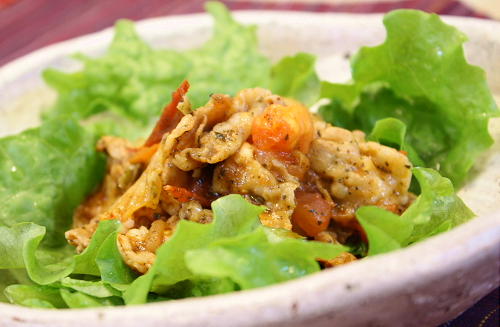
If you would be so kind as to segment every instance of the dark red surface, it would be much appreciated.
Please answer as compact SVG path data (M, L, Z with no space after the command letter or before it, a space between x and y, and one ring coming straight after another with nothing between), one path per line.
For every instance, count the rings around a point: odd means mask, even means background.
M0 0L0 66L14 59L46 45L65 40L81 35L95 32L112 25L118 18L126 18L134 20L160 16L203 12L203 0L151 0L145 1L129 0ZM306 4L296 3L278 3L247 1L223 1L232 10L260 9L265 10L288 10L318 12L347 12L354 13L385 12L399 8L413 8L443 14L482 17L457 1L453 0L407 0L398 2L383 2L364 4L330 5L317 3Z
M0 65L47 45L97 31L110 26L119 18L126 18L134 20L160 16L194 13L203 11L203 1L197 0L150 0L146 1L132 0L0 0ZM296 3L277 3L246 1L222 1L232 10L258 9L263 10L287 10L317 12L381 13L400 8L412 8L442 14L485 18L455 0L407 0L398 2L381 2L366 4L332 5L317 3L306 4ZM475 326L488 327L499 326L499 291L498 288L456 319L443 325L443 327L462 327Z

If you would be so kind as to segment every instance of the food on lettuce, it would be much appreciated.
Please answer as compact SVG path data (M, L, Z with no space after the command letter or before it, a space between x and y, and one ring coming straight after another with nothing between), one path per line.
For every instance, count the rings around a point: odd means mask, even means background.
M345 243L348 238L359 236L361 229L355 217L356 210L363 205L376 205L401 215L415 197L408 190L411 179L411 165L406 155L398 150L374 142L366 141L363 133L334 127L315 116L302 104L294 100L282 97L262 88L244 89L233 97L222 94L213 94L205 106L183 113L179 109L189 107L188 85L185 81L172 96L172 102L166 106L152 133L143 145L137 148L121 138L102 137L97 147L109 155L108 171L99 190L77 209L75 217L76 227L66 233L66 238L81 252L90 244L90 240L100 221L116 219L123 223L118 238L118 247L126 263L139 273L146 273L155 261L157 249L171 238L179 221L186 220L204 224L213 222L211 203L220 197L231 194L239 194L255 205L265 206L259 217L263 226L293 231L305 237L315 238L335 244Z
M60 94L55 105L44 112L42 126L0 140L0 286L4 291L1 300L32 307L49 308L77 308L142 303L232 292L278 283L369 256L402 248L453 228L475 216L454 192L464 181L477 155L492 143L487 128L488 118L499 115L480 69L465 63L462 46L465 36L433 15L411 10L394 11L384 18L389 38L379 47L362 49L352 60L353 82L348 84L334 84L318 80L314 55L298 53L274 64L258 51L255 28L238 24L221 3L208 3L207 10L215 17L214 36L200 48L185 51L155 50L140 39L130 22L118 21L113 42L104 57L76 56L84 65L81 71L66 74L49 68L42 76ZM320 108L320 118L306 109L321 97L329 99L331 104ZM168 92L181 84L168 107Z

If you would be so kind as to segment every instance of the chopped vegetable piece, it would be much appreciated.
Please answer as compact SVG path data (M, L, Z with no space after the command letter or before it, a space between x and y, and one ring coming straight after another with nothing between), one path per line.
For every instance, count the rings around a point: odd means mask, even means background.
M312 237L325 230L329 225L332 214L332 207L331 203L327 201L318 193L313 193L300 191L296 191L296 197L297 205L292 216L292 222L298 225L299 228L306 233L306 235Z

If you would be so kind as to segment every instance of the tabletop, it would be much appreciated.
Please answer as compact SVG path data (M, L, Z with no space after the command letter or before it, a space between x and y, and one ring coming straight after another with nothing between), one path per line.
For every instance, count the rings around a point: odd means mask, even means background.
M50 44L97 31L110 26L119 18L126 18L134 20L160 16L184 14L202 12L204 0L149 0L145 1L129 0L55 0L0 0L0 66L18 57ZM292 2L281 0L267 0L245 1L222 1L232 10L256 9L261 10L286 10L318 12L381 13L400 8L412 8L440 14L465 16L486 18L491 17L500 17L500 0L467 0L463 2L453 0L298 0ZM484 2L489 2L486 10L476 4Z
M0 66L21 56L47 45L97 31L111 26L119 18L138 20L152 17L202 12L204 1L194 0L151 0L145 1L125 0L0 0ZM381 13L400 8L412 8L440 14L464 16L491 19L500 19L500 0L345 0L297 0L293 2L281 0L265 0L237 1L222 1L232 10L286 10L316 12ZM500 325L499 288L482 299L478 303L454 320L442 325L442 327L460 327L465 326L492 327Z

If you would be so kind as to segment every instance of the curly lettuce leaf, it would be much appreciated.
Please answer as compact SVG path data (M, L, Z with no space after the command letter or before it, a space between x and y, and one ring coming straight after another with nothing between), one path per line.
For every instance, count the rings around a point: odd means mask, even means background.
M135 30L132 22L124 20L118 21L115 27L115 36L106 54L98 58L91 58L81 54L75 56L84 66L82 70L72 73L66 73L51 69L44 71L43 76L47 84L56 90L59 95L57 103L44 114L45 118L68 114L74 115L79 119L94 117L92 124L98 124L97 131L127 136L136 127L142 129L156 119L164 106L170 99L170 94L184 79L188 79L192 85L189 95L190 100L195 108L206 103L211 93L227 93L233 95L243 88L261 86L267 87L269 83L271 66L270 60L259 52L256 35L255 26L245 26L236 22L222 3L208 2L205 9L214 17L214 32L212 38L199 48L182 52L178 51L153 49L141 39ZM129 122L124 126L114 127L116 119ZM100 116L105 112L116 118L110 119Z
M384 43L375 47L364 47L353 58L351 64L354 84L341 85L324 82L321 96L332 99L332 103L321 110L324 119L344 127L361 129L368 133L381 118L393 117L399 119L407 125L407 136L405 141L414 148L427 167L438 169L442 175L451 179L455 186L462 185L470 169L478 155L493 143L488 131L488 118L500 115L494 100L488 88L483 70L466 62L462 46L466 39L464 35L453 27L443 23L437 15L411 10L398 10L385 15L384 22L387 32L387 37Z
M172 298L179 294L209 295L215 291L222 292L261 286L294 278L319 270L319 265L314 259L319 258L331 258L345 250L343 247L306 241L289 237L284 233L262 226L258 216L265 208L250 204L240 195L233 194L221 198L213 202L214 222L205 225L186 221L180 222L173 237L158 249L155 263L148 272L134 281L124 294L125 304L144 304L150 291ZM232 262L237 256L238 260Z
M404 213L402 217L411 221L413 225L413 231L409 238L407 243L410 244L440 233L444 232L469 220L475 216L475 215L455 193L453 185L450 180L442 176L437 172L431 169L421 168L414 168L412 171L419 183L421 189L421 193L415 201Z
M411 234L413 226L411 221L381 208L373 206L366 206L358 209L356 213L356 218L360 223L367 236L369 246L367 255L374 255L388 252L396 250L406 246L407 240Z
M213 93L222 93L234 95L242 89L250 87L268 87L270 77L271 63L269 59L259 52L256 34L256 26L245 26L235 21L226 7L221 2L206 2L205 9L214 17L214 30L212 38L200 48L188 51L182 55L190 59L191 66L186 76L192 86L189 92L189 97L195 108L205 104L209 99L209 95Z
M59 289L60 295L65 303L69 308L90 308L95 307L110 306L123 305L123 300L119 297L95 297L82 292L72 290L65 288Z
M36 224L28 223L21 223L9 228L7 227L0 226L0 269L10 269L23 268L25 267L24 258L24 251L28 243L35 239L35 240L45 235L45 228Z
M116 247L116 231L120 224L112 220L101 222L92 238L88 248L82 254L73 255L74 248L68 247L54 249L40 246L41 241L45 235L45 228L32 223L21 223L9 228L0 226L0 272L4 269L9 269L10 274L2 274L12 279L13 283L20 282L29 283L34 282L40 285L48 285L59 281L70 274L98 275L104 282L130 283L135 276L125 264ZM20 273L22 268L26 269L29 281ZM112 269L108 268L112 260ZM99 269L98 273L94 270Z
M119 116L145 124L149 122L150 118L159 114L162 108L168 100L169 90L173 89L181 82L189 68L189 64L180 53L174 51L154 50L141 39L136 32L132 22L120 19L115 26L115 36L106 54L99 58L91 58L81 54L74 56L84 64L83 70L73 73L66 73L51 69L44 70L43 75L45 82L57 91L59 95L56 105L44 114L45 118L66 114L71 114L79 118L86 118L105 111L109 111Z
M330 259L338 255L346 249L342 247L325 243L297 239L277 237L274 233L269 237L265 227L260 227L253 232L232 238L216 241L204 248L187 251L185 259L190 270L195 274L201 276L208 276L220 278L228 277L240 286L241 290L265 286L301 277L320 270L317 258Z
M56 290L66 288L64 300L69 299L68 306L73 307L95 306L99 303L106 305L122 304L121 293L109 284L113 282L129 283L136 277L125 264L116 246L116 231L120 226L120 222L110 220L101 222L92 238L88 248L82 254L73 255L74 248L60 248L52 249L38 246L45 234L45 228L31 223L21 223L10 228L0 227L0 253L2 257L0 268L2 275L9 278L10 282L3 285L6 298L13 303L34 307L62 307L52 302L47 303L46 298L52 296ZM99 279L94 281L77 279L66 277L71 274L78 274L82 279L83 275L97 275ZM20 268L25 268L29 279L24 277ZM110 298L101 301L93 298ZM10 284L22 283L28 285L12 285ZM79 301L86 304L78 305Z
M60 280L60 285L62 286L94 297L101 298L106 298L114 296L121 296L121 292L118 291L101 280L92 281L70 278L71 277L66 277Z
M155 272L157 276L158 283L165 285L170 285L193 276L192 272L187 268L184 258L185 252L192 249L203 247L216 239L235 236L252 230L261 223L257 217L265 208L252 205L245 200L239 195L234 194L219 199L212 204L212 208L214 215L214 222L210 224L200 224L187 221L181 221L177 226L175 235L157 251L157 261Z
M284 57L272 67L271 74L271 81L270 88L273 93L298 100L307 105L312 105L319 98L320 86L319 78L316 73L315 66L316 59L313 55L305 53L299 53L293 56Z
M87 248L81 253L75 256L75 266L73 272L75 274L85 274L89 275L100 276L101 272L96 259L107 238L113 234L116 240L116 233L122 224L116 220L105 220L100 222L95 232L92 236L91 241Z
M67 306L60 294L59 288L50 286L32 285L11 285L6 288L4 293L11 303L37 308L67 308Z
M9 301L4 292L5 288L11 285L18 284L23 284L28 285L32 283L27 274L25 269L0 269L0 302L7 302Z
M121 293L117 291L99 281L92 281L80 280L69 278L63 278L60 283L56 283L49 285L14 285L8 286L5 290L5 294L11 303L19 304L30 307L43 308L80 308L95 307L117 305L122 305L123 301L120 297Z
M148 293L147 302L151 302L161 298L164 300L178 299L190 297L200 297L212 295L222 294L239 290L239 288L231 279L227 278L194 277L187 280L184 280L166 288L166 289L162 291L161 296L155 293Z
M0 139L0 202L2 206L0 213L0 226L12 226L21 222L29 222L46 227L47 235L44 244L48 246L57 246L65 244L64 233L71 225L73 211L96 186L103 176L105 165L104 157L96 152L95 145L96 137L88 133L73 120L65 117L44 122L40 127L28 130L16 135L10 136Z
M389 252L446 231L469 220L474 217L473 213L455 193L451 181L432 169L426 168L414 168L413 173L420 185L421 193L412 205L400 216L394 214L378 207L362 207L356 211L356 216L367 236L369 246L368 255L374 255Z
M10 228L2 227L2 234L5 238L0 243L0 252L4 253L0 265L0 269L8 269L25 268L31 280L41 285L50 284L71 273L73 269L74 264L69 247L55 249L43 247L39 248L41 242L45 235L45 228L41 226L31 223L21 223ZM12 249L15 251L8 252Z
M310 105L319 97L319 80L314 69L315 57L309 54L301 53L294 56L285 58L272 67L270 60L259 52L255 26L245 26L235 21L225 6L218 2L207 2L206 9L214 18L214 30L212 38L199 48L184 51L162 50L153 49L139 37L132 22L123 19L116 23L114 38L104 57L91 58L82 54L75 55L75 58L83 63L83 70L71 73L66 73L52 69L45 70L43 76L46 83L57 91L59 95L55 105L43 114L45 118L56 117L60 115L72 115L78 119L85 119L92 129L100 135L109 134L126 136L130 138L144 137L148 126L156 119L164 106L170 99L170 93L185 79L189 80L191 86L189 97L194 108L204 105L209 99L211 93L224 93L234 95L242 89L253 87L269 87L278 94L298 99Z
M95 258L95 261L99 269L101 279L106 282L116 284L130 284L138 275L132 271L130 267L126 265L118 248L117 243L117 238L118 232L115 231L106 237L99 249Z

